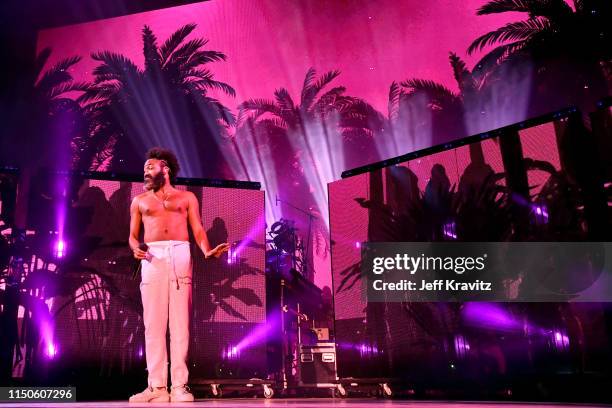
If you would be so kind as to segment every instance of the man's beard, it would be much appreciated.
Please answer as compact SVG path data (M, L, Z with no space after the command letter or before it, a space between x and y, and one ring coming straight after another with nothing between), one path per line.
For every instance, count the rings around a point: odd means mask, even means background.
M150 177L145 177L145 184L144 186L146 190L151 190L156 191L163 187L165 183L165 179L162 171L154 176Z

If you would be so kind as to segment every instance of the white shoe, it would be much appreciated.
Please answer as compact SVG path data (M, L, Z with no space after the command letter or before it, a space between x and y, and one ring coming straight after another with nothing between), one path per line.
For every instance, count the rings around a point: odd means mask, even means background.
M194 402L194 396L186 385L176 387L172 387L170 395L170 402Z
M166 388L159 389L157 388L148 387L143 391L139 393L133 395L129 398L129 402L139 403L146 402L170 402L170 396Z

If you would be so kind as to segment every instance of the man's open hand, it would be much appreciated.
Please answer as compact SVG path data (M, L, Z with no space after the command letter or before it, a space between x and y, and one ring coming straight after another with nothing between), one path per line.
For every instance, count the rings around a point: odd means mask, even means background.
M207 254L205 255L208 257L213 257L218 258L224 253L228 251L230 247L230 243L223 243L218 245Z

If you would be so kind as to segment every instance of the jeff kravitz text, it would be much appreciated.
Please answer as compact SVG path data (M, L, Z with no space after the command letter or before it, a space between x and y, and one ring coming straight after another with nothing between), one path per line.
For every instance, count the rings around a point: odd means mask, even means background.
M379 279L373 281L373 289L379 291L384 291L388 290L395 291L444 291L491 291L491 282L482 281L478 279L472 282L457 282L456 280L438 279L431 281L421 280L419 285L416 281L403 280L396 282L387 282Z
M455 292L487 292L492 291L492 283L488 281L477 279L470 281L463 279L398 279L398 277L411 277L418 272L441 272L445 273L452 272L459 276L469 271L484 271L487 254L480 256L427 256L423 254L412 256L408 254L398 254L386 257L373 257L371 273L379 276L385 273L396 278L389 281L382 279L371 279L372 288L376 291L405 291L438 292L444 291Z

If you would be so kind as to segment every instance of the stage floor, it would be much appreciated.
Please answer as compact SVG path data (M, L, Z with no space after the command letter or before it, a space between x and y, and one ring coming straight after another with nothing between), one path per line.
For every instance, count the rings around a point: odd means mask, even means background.
M126 401L110 401L66 403L0 403L0 407L58 407L65 408L74 407L103 408L112 407L119 408L128 407L132 408L137 407L193 406L198 407L238 407L242 408L269 407L313 408L325 406L334 407L341 407L362 408L374 406L424 408L510 408L559 408L570 408L601 406L606 405L588 404L560 404L493 402L415 401L397 400L367 399L297 398L283 399L245 398L225 399L205 399L190 403L137 403L131 404Z

